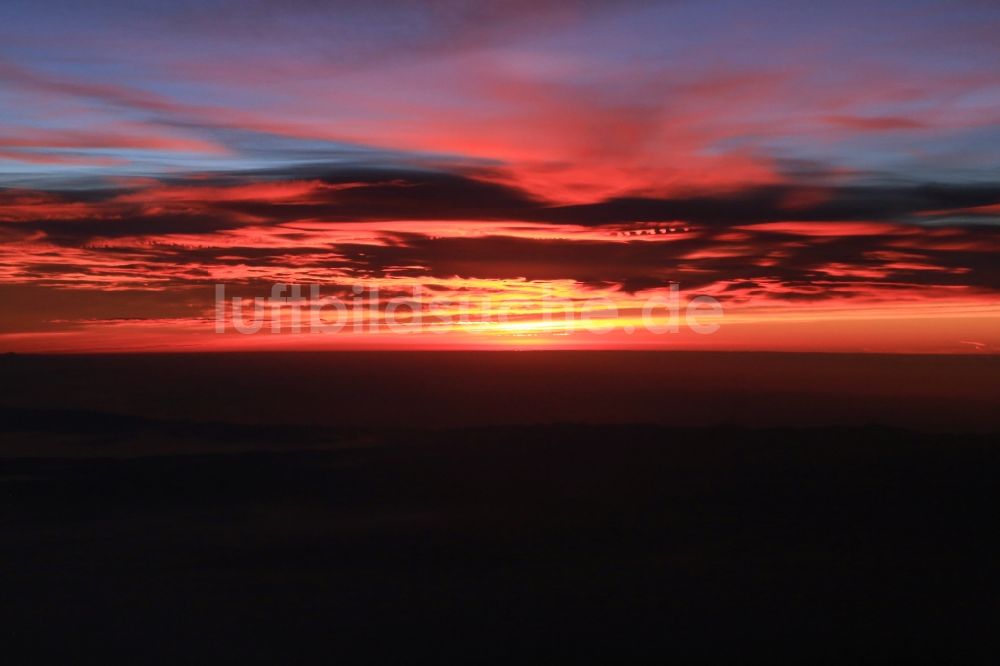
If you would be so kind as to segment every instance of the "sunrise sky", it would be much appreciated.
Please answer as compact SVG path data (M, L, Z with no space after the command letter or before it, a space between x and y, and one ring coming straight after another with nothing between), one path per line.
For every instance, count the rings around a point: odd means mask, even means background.
M1000 347L1000 4L988 0L806 3L794 1L532 2L105 1L101 3L4 0L0 19L0 351L72 352L170 350L412 348L601 348L998 353ZM215 284L237 297L267 297L274 282L322 286L324 294L350 298L355 284L379 291L380 303L418 287L428 299L510 310L506 324L455 324L405 335L367 328L333 335L215 332ZM665 293L678 283L684 302L699 294L716 298L726 313L717 334L641 331L635 319L648 299ZM610 333L598 335L542 319L552 297L580 306L599 298L616 305Z

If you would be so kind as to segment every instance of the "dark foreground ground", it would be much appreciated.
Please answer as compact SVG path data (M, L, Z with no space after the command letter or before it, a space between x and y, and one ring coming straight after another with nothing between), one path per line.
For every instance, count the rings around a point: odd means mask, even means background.
M692 427L731 425L762 427L864 426L873 423L917 430L1000 433L1000 355L919 355L602 351L537 351L529 352L409 352L156 354L69 356L0 355L0 405L9 407L88 410L158 418L254 424L427 428L564 423L608 424L637 423Z
M35 664L57 656L75 664L85 658L145 663L238 662L408 663L549 662L552 658L653 663L781 661L993 663L997 617L995 551L998 451L996 436L924 434L880 427L765 429L593 425L417 430L293 428L203 424L95 414L4 409L0 466L0 596L3 651L25 650Z

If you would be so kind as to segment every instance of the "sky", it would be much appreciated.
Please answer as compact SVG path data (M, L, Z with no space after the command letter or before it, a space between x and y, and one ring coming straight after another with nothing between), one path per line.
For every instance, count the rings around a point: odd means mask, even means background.
M532 2L106 1L100 3L4 0L0 19L0 351L57 352L277 349L457 349L606 348L955 353L1000 353L1000 4L986 0L807 3L790 1ZM259 333L242 333L234 322L235 301L269 297L275 284L315 286L323 301L353 306L337 332L294 329L290 302L265 304ZM686 309L700 297L720 306L705 319L713 332L696 331ZM383 320L394 299L405 299L410 328L390 331ZM649 330L644 310L681 324L666 332Z

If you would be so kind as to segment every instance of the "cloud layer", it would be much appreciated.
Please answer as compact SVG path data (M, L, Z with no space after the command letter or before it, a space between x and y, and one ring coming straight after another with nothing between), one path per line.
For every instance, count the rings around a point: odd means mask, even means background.
M68 350L247 345L245 338L208 339L214 284L259 296L275 281L344 288L363 282L394 294L418 285L442 294L521 304L529 319L543 293L570 299L609 298L627 313L676 282L689 294L709 294L724 304L733 330L710 341L603 337L592 345L708 345L732 348L987 351L999 348L1000 244L1000 80L994 32L1000 13L989 3L883 3L876 11L853 1L821 9L788 2L478 3L281 3L102 3L100 8L61 2L58 9L14 1L0 29L0 288L6 296L3 339L11 349ZM382 345L369 337L344 344Z

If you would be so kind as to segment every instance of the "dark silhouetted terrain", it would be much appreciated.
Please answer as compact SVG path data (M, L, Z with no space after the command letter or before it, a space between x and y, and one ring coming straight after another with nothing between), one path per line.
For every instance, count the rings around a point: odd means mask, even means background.
M651 423L674 426L731 425L769 427L879 424L919 430L1000 432L1000 355L935 356L917 355L602 351L536 351L528 352L401 352L255 353L63 356L0 355L0 405L26 408L75 409L170 419L258 424L423 428L564 423Z
M554 660L745 663L749 661L993 663L997 612L996 555L998 438L989 432L949 434L875 425L810 427L680 426L602 423L404 427L399 405L386 397L383 425L334 419L348 390L334 384L328 416L284 425L269 424L249 407L245 418L223 422L197 418L202 400L218 378L194 384L195 358L171 366L159 357L112 357L88 394L70 392L102 359L4 358L5 372L28 388L6 383L0 426L0 581L4 647L33 655L34 661L96 659L133 663L244 662L402 663ZM423 406L451 395L446 411L466 403L473 415L517 413L519 393L494 389L507 400L477 412L486 384L428 384ZM402 395L398 382L420 382L404 355L402 370L376 366L360 394ZM236 382L229 400L245 400L248 376L266 376L229 358L206 360L205 368L227 367ZM52 404L25 405L44 378L27 376L30 369L62 372L70 383L52 387ZM317 381L317 372L294 360L279 376L288 388ZM107 400L116 381L122 414L84 408L89 400ZM304 389L289 389L276 410L287 418ZM443 356L439 375L454 378L461 359ZM527 370L503 370L493 354L482 365L504 378ZM768 413L802 416L793 397ZM177 414L156 398L176 392ZM918 375L926 361L898 362ZM237 405L226 402L219 415L235 415ZM262 386L260 399L282 391Z

